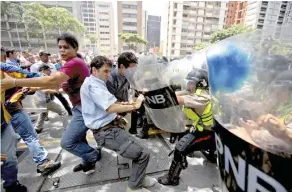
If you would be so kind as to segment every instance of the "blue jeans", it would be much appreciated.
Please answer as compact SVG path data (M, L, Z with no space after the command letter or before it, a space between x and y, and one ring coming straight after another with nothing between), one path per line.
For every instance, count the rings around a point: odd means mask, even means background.
M71 153L83 159L83 163L88 162L95 162L99 160L100 158L100 154L98 154L96 150L88 145L86 138L86 133L88 129L85 125L84 120L82 115L82 111L81 106L77 106L79 105L73 107L72 112L72 118L65 130L61 142L61 147Z
M16 152L17 141L17 137L11 125L9 124L4 129L1 125L1 154L6 156L6 159L1 167L1 176L4 181L4 183L3 187L7 187L17 181L17 176L18 172Z
M23 140L27 146L32 156L34 162L38 164L41 164L45 162L47 158L48 153L44 147L40 145L37 134L27 113L26 113L22 111L16 113L12 116L11 123L11 124L14 129L16 133L18 133Z

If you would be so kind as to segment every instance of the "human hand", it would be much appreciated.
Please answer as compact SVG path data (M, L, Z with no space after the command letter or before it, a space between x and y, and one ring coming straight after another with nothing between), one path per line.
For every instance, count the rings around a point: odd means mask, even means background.
M239 120L239 125L246 128L254 130L258 130L261 129L261 126L256 122L252 120L250 120L244 121L241 117Z
M278 137L282 137L285 133L286 129L287 129L284 123L278 118L270 114L269 114L261 116L258 120L258 124L262 127L263 127L270 132L273 136Z
M134 105L136 109L139 109L141 107L142 103L143 102L145 98L144 95L140 94L137 98L135 104Z
M15 79L9 76L8 74L1 71L1 90L5 90L15 87Z

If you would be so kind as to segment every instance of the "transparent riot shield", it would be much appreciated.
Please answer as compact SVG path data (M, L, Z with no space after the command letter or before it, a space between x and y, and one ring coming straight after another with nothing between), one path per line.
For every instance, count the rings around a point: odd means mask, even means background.
M215 44L208 48L205 52L208 68L213 111L214 116L218 123L215 128L219 167L223 185L221 191L291 191L292 187L291 180L281 176L284 172L288 172L292 171L292 79L292 59L291 61L292 46L287 41L283 41L272 36L266 36L266 31L254 31L250 33L238 35Z
M159 63L156 56L141 56L139 59L138 64L136 68L128 69L126 70L125 74L132 88L138 92L144 94L145 98L144 104L145 108L154 124L159 128L166 131L175 133L184 132L185 130L184 122L184 118L181 107L178 103L174 90L170 85L163 77L163 73L167 66L163 63Z

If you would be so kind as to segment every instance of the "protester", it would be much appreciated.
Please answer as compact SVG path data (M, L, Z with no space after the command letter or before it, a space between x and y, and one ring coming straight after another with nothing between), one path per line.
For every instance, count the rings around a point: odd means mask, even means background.
M17 86L33 87L54 88L58 87L62 84L63 90L68 94L73 107L72 111L73 113L72 119L66 128L61 141L61 147L79 157L82 158L82 163L74 167L73 171L80 171L87 172L95 170L95 163L100 160L101 154L93 148L88 145L86 138L86 133L88 129L85 125L82 115L80 93L80 88L83 83L84 79L90 75L89 70L83 60L82 60L77 57L77 53L79 46L77 39L72 35L68 33L63 33L57 39L59 50L62 60L66 61L65 65L54 75L41 77L30 79L14 79L6 75L5 78L1 82L1 89L8 89Z

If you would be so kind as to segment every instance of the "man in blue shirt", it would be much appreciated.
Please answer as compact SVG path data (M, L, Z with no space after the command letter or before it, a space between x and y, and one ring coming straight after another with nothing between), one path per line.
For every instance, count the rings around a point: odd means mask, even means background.
M14 50L7 50L6 53L7 57L6 59L6 63L17 67L20 67L20 64L18 60L17 59L17 52Z
M132 170L128 185L127 192L140 191L149 191L145 188L155 185L156 180L144 175L150 158L149 152L139 144L136 141L133 136L123 129L126 123L124 119L120 117L117 113L129 112L140 108L144 99L144 95L139 95L135 103L123 102L118 102L114 95L109 92L107 88L106 83L110 75L112 67L112 62L104 56L96 56L90 63L91 76L86 78L80 90L82 107L82 113L84 120L86 126L92 130L95 139L98 145L115 151L122 156L133 160Z

